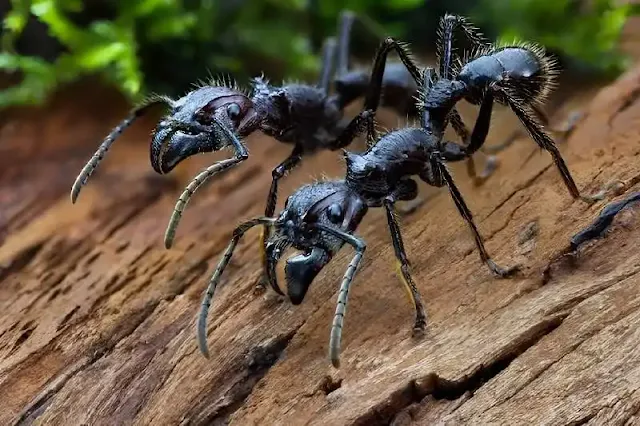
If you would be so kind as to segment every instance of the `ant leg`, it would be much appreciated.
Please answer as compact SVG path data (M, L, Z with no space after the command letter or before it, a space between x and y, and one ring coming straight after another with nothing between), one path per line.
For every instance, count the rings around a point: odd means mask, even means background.
M473 180L475 185L478 186L484 183L497 167L498 162L497 157L483 153L486 157L486 162L485 169L479 176L476 171L473 155L481 151L481 149L485 142L490 128L491 117L494 100L493 94L489 92L485 94L471 135L469 133L458 114L453 114L451 118L452 124L454 128L461 137L465 137L466 144L461 151L451 146L450 143L445 143L443 155L446 161L459 161L463 155L467 160L467 172Z
M337 47L335 38L330 37L325 40L322 50L321 67L320 77L317 85L326 92L324 93L329 93L331 81L333 73L334 59Z
M498 153L511 146L518 138L526 135L526 133L523 133L521 129L517 129L501 143L484 148L486 152L493 153ZM541 124L553 133L564 133L563 131L554 129L548 127L549 119L545 112L541 110L538 106L534 105L530 105L532 111L535 115Z
M230 260L239 241L246 232L251 228L257 225L262 224L269 226L273 225L274 219L262 217L250 220L239 225L233 232L232 238L216 268L210 280L201 305L201 311L198 318L197 331L197 336L200 349L203 355L208 359L209 353L207 346L206 335L206 322L207 316L216 287L223 272Z
M615 182L609 185L607 189L603 190L596 194L587 196L580 194L575 182L554 142L542 128L540 124L526 111L524 106L519 103L511 97L507 95L507 100L511 109L516 115L524 126L531 137L539 146L551 154L554 162L560 173L565 185L574 199L580 199L585 202L590 203L596 202L605 198L607 191L615 188L618 190L625 185L623 182Z
M375 115L379 106L382 90L382 86L387 57L391 50L395 50L404 65L405 65L417 84L421 84L422 74L405 45L388 36L380 45L376 54L371 73L370 83L366 94L363 111L350 122L334 143L332 149L337 149L349 145L356 136L364 130L363 127L367 130L367 149L371 147L377 140L378 136L375 127Z
M350 43L352 27L356 17L355 13L349 10L345 10L340 13L338 24L338 35L337 58L337 63L336 70L338 75L342 75L347 73L350 67Z
M464 123L458 111L454 107L449 114L448 119L450 121L453 128L456 133L462 141L464 145L467 145L470 139L471 135L468 129Z
M374 112L366 108L353 118L346 126L339 136L335 139L330 147L331 150L335 150L343 148L351 144L355 138L365 130L369 128L369 122L373 121Z
M377 139L377 133L375 129L375 114L379 106L382 92L382 86L387 57L392 50L396 52L416 83L421 86L423 77L418 66L412 57L406 45L397 41L391 37L387 37L380 45L376 53L371 73L370 82L364 104L364 110L368 110L372 112L371 118L367 122L367 148L371 147Z
M322 82L321 87L324 87L328 94L330 82L333 73L333 66L337 55L337 62L335 72L339 77L347 74L350 67L350 44L351 34L356 15L353 11L343 10L340 14L338 21L338 41L333 37L327 39L323 48L323 63Z
M228 169L247 159L249 155L246 147L235 136L231 135L231 141L236 151L234 158L223 160L216 163L206 168L197 175L194 178L188 185L180 196L175 206L165 233L164 242L167 249L171 248L174 240L176 231L183 212L188 202L197 189L208 179L218 173ZM222 131L231 132L221 127Z
M377 22L365 16L357 14L350 10L342 10L339 16L338 23L338 34L337 71L338 75L346 74L350 68L350 57L351 35L353 28L353 23L357 20L361 28L363 28L377 39L383 38L385 32L383 27Z
M302 158L303 149L301 145L296 145L290 155L272 171L272 183L268 194L264 217L272 217L275 212L277 201L277 197L278 183L281 178L299 164ZM267 275L268 261L266 251L266 246L267 240L270 236L271 227L266 224L263 228L260 239L261 256L263 265L263 270ZM260 283L259 287L262 289L266 287L264 283ZM282 292L278 293L282 295Z
M463 17L454 15L446 14L440 21L438 30L439 36L439 40L437 44L437 54L439 65L440 77L444 79L451 78L450 73L453 60L453 34L456 29L460 28L475 49L489 45L484 38L482 34Z
M343 109L357 99L364 96L369 86L369 72L361 69L353 70L350 59L351 36L354 24L357 20L360 27L367 31L367 33L378 39L384 38L384 29L375 21L365 16L358 15L351 11L347 10L341 12L338 22L338 30L336 78L334 80L334 88L337 93L335 101L339 107ZM402 64L392 64L386 65L383 77L383 86L390 91L390 95L383 101L389 102L388 106L395 110L399 115L411 114L409 105L413 105L415 92L418 88L412 82L407 80L406 67Z
M560 140L565 141L573 132L577 126L577 125L584 117L584 113L581 111L572 111L563 124L559 127L555 127L549 126L549 119L543 112L536 108L532 108L538 118L541 124L545 126L548 131L557 135ZM494 154L500 152L511 146L518 138L527 135L520 130L516 130L504 141L499 144L488 146L484 148L484 152Z
M351 33L354 21L357 17L352 11L346 10L340 13L337 30L338 36L337 42L335 47L334 56L337 56L337 62L335 70L333 84L336 94L333 99L339 109L343 110L347 106L362 96L366 91L369 81L368 73L363 70L357 70L349 71L350 67L350 45Z
M387 219L390 230L397 263L397 269L398 275L404 285L411 302L414 305L416 314L413 330L415 335L424 332L426 325L426 316L421 296L410 274L410 266L403 243L399 225L395 215L394 202L391 198L387 198L383 202L387 215Z
M475 165L475 158L472 156L468 156L466 161L467 173L473 181L475 186L479 186L485 182L495 171L499 165L499 159L494 155L489 154L481 147L476 151L474 155L481 154L485 159L485 169L479 174L477 173ZM455 109L451 111L450 121L456 132L467 146L471 137L458 112ZM480 119L480 114L477 118Z
M423 82L423 76L418 66L412 56L406 44L397 41L391 37L387 37L381 44L376 53L372 69L369 89L365 101L365 109L371 109L375 112L379 105L381 90L386 64L387 57L391 50L395 50L396 52L416 83L421 86Z
M480 186L495 172L499 165L499 161L497 157L493 155L489 155L479 149L478 153L482 154L485 158L485 166L482 172L478 173L475 166L475 159L472 157L468 157L466 164L467 173L472 179L475 187Z
M496 156L484 153L482 149L488 135L490 127L491 117L494 100L493 94L486 93L483 99L477 119L472 133L465 151L468 156L467 161L467 173L472 179L475 186L481 186L493 173L498 165L498 160ZM475 163L473 155L481 152L485 157L485 169L478 175L475 169Z
M496 276L503 278L511 276L519 270L521 266L517 265L508 268L504 268L498 265L492 260L484 246L483 240L473 220L472 214L465 202L445 164L438 161L432 161L432 167L437 168L439 174L438 179L442 179L447 186L451 196L458 209L460 214L467 223L474 236L474 238L482 260Z
M492 93L486 93L483 98L477 119L470 137L468 145L466 145L464 150L467 155L471 155L477 152L484 144L488 135L489 129L490 129L491 117L494 101L494 97Z

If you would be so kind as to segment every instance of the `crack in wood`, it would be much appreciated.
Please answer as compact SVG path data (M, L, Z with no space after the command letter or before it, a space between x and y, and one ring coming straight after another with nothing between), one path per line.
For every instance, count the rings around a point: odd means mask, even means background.
M441 377L436 372L417 380L412 380L404 387L391 395L384 403L374 407L355 421L353 425L385 425L392 421L398 413L410 405L421 401L427 396L431 396L437 400L441 399L454 401L467 393L473 394L485 383L505 370L514 360L528 349L534 346L545 336L551 333L561 325L569 313L563 313L549 318L528 330L528 335L523 337L520 342L515 342L509 347L504 348L504 352L496 356L492 362L487 365L480 365L470 374L459 380L451 380Z

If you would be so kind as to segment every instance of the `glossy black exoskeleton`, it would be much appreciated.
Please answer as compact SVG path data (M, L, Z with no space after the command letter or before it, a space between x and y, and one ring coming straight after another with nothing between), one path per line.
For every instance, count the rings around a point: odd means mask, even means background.
M356 250L341 283L330 339L330 357L334 367L339 365L340 339L350 286L366 247L365 241L353 234L369 208L381 207L385 209L401 280L411 296L415 311L414 333L420 334L426 328L426 316L421 297L413 281L396 215L395 202L415 200L418 193L416 177L430 185L447 188L460 214L470 228L482 261L497 277L507 277L519 270L518 265L507 268L497 265L488 254L471 212L448 170L447 163L467 159L484 144L489 129L494 101L502 103L511 108L540 147L550 152L572 196L590 202L602 198L603 194L591 197L581 195L554 143L534 117L532 110L551 88L555 71L553 62L541 48L525 44L496 46L486 43L478 32L461 17L446 15L441 21L439 69L427 68L422 73L409 57L406 48L392 38L387 38L379 48L374 64L363 111L350 122L336 142L345 147L360 133L366 130L373 144L363 153L345 152L347 174L343 180L321 181L305 185L289 196L282 212L276 217L262 217L245 222L234 231L233 239L213 275L203 301L198 327L198 337L201 350L207 356L206 333L206 316L217 284L241 236L254 225L262 224L274 230L266 246L268 280L273 289L281 293L276 277L276 264L289 246L303 252L286 260L285 273L289 298L294 305L301 303L313 280L346 242ZM378 137L372 124L379 104L386 58L393 49L397 52L420 87L419 109L421 113L421 127L397 129ZM478 117L464 145L445 140L444 133L454 107L462 98L480 106ZM474 56L455 65L451 46L455 29L460 29L476 47Z
M153 169L160 174L170 173L180 162L196 154L214 152L230 147L234 153L233 157L216 163L200 172L185 189L177 202L165 234L165 247L172 247L178 224L187 203L195 191L209 178L246 160L249 155L243 139L254 132L259 131L293 147L291 154L272 171L272 182L265 209L265 217L273 216L276 207L278 180L300 163L304 156L322 150L337 150L343 148L338 139L350 119L344 117L344 109L365 94L370 84L369 71L350 67L350 36L356 15L347 11L341 14L338 24L338 38L328 38L324 44L320 77L316 84L288 84L281 86L273 86L263 77L253 78L251 90L244 90L231 81L219 80L203 84L176 101L164 96L153 96L133 111L105 140L77 178L72 188L71 199L75 202L81 189L115 140L132 122L156 104L166 104L171 110L156 126L150 149L150 159ZM416 117L415 100L418 86L403 62L388 63L383 76L383 104L403 116ZM455 110L451 113L453 126L464 140L467 136L459 124L461 120ZM489 166L481 178L488 177L494 163L490 157L488 162ZM475 177L475 167L469 167L470 173Z

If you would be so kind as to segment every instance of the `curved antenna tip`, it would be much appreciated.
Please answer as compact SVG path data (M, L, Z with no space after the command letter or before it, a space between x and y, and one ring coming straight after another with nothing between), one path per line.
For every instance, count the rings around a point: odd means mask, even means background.
M172 239L165 238L164 241L165 250L166 249L171 249L172 247L173 242Z
M334 368L339 369L340 367L340 361L339 357L335 356L337 357L332 357L331 362Z
M198 332L198 344L200 351L205 358L208 359L210 358L210 354L208 349L206 331L206 327L203 331L202 325L203 327L203 325L201 321L199 321Z
M81 188L80 187L76 181L73 186L70 195L71 203L74 204L76 203Z

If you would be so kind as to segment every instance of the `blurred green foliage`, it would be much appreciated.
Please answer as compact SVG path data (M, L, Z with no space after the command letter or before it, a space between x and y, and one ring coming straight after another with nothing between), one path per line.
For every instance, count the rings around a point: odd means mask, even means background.
M477 0L395 0L385 1L359 0L94 0L11 0L11 11L4 16L0 58L0 70L22 75L19 83L0 92L0 107L42 103L55 88L86 75L100 74L133 100L151 90L176 95L186 91L192 82L209 74L228 73L241 80L263 71L271 77L313 78L319 65L317 53L324 37L335 34L337 18L342 9L347 8L380 22L384 32L409 41L419 50L433 43L438 18L445 11L467 15L488 34L492 32L504 39L518 38L535 41L606 73L620 71L625 63L614 47L626 18L633 10L631 6L615 6L608 0L579 1L571 0ZM45 25L48 34L62 47L53 60L16 51L16 43L33 20Z

